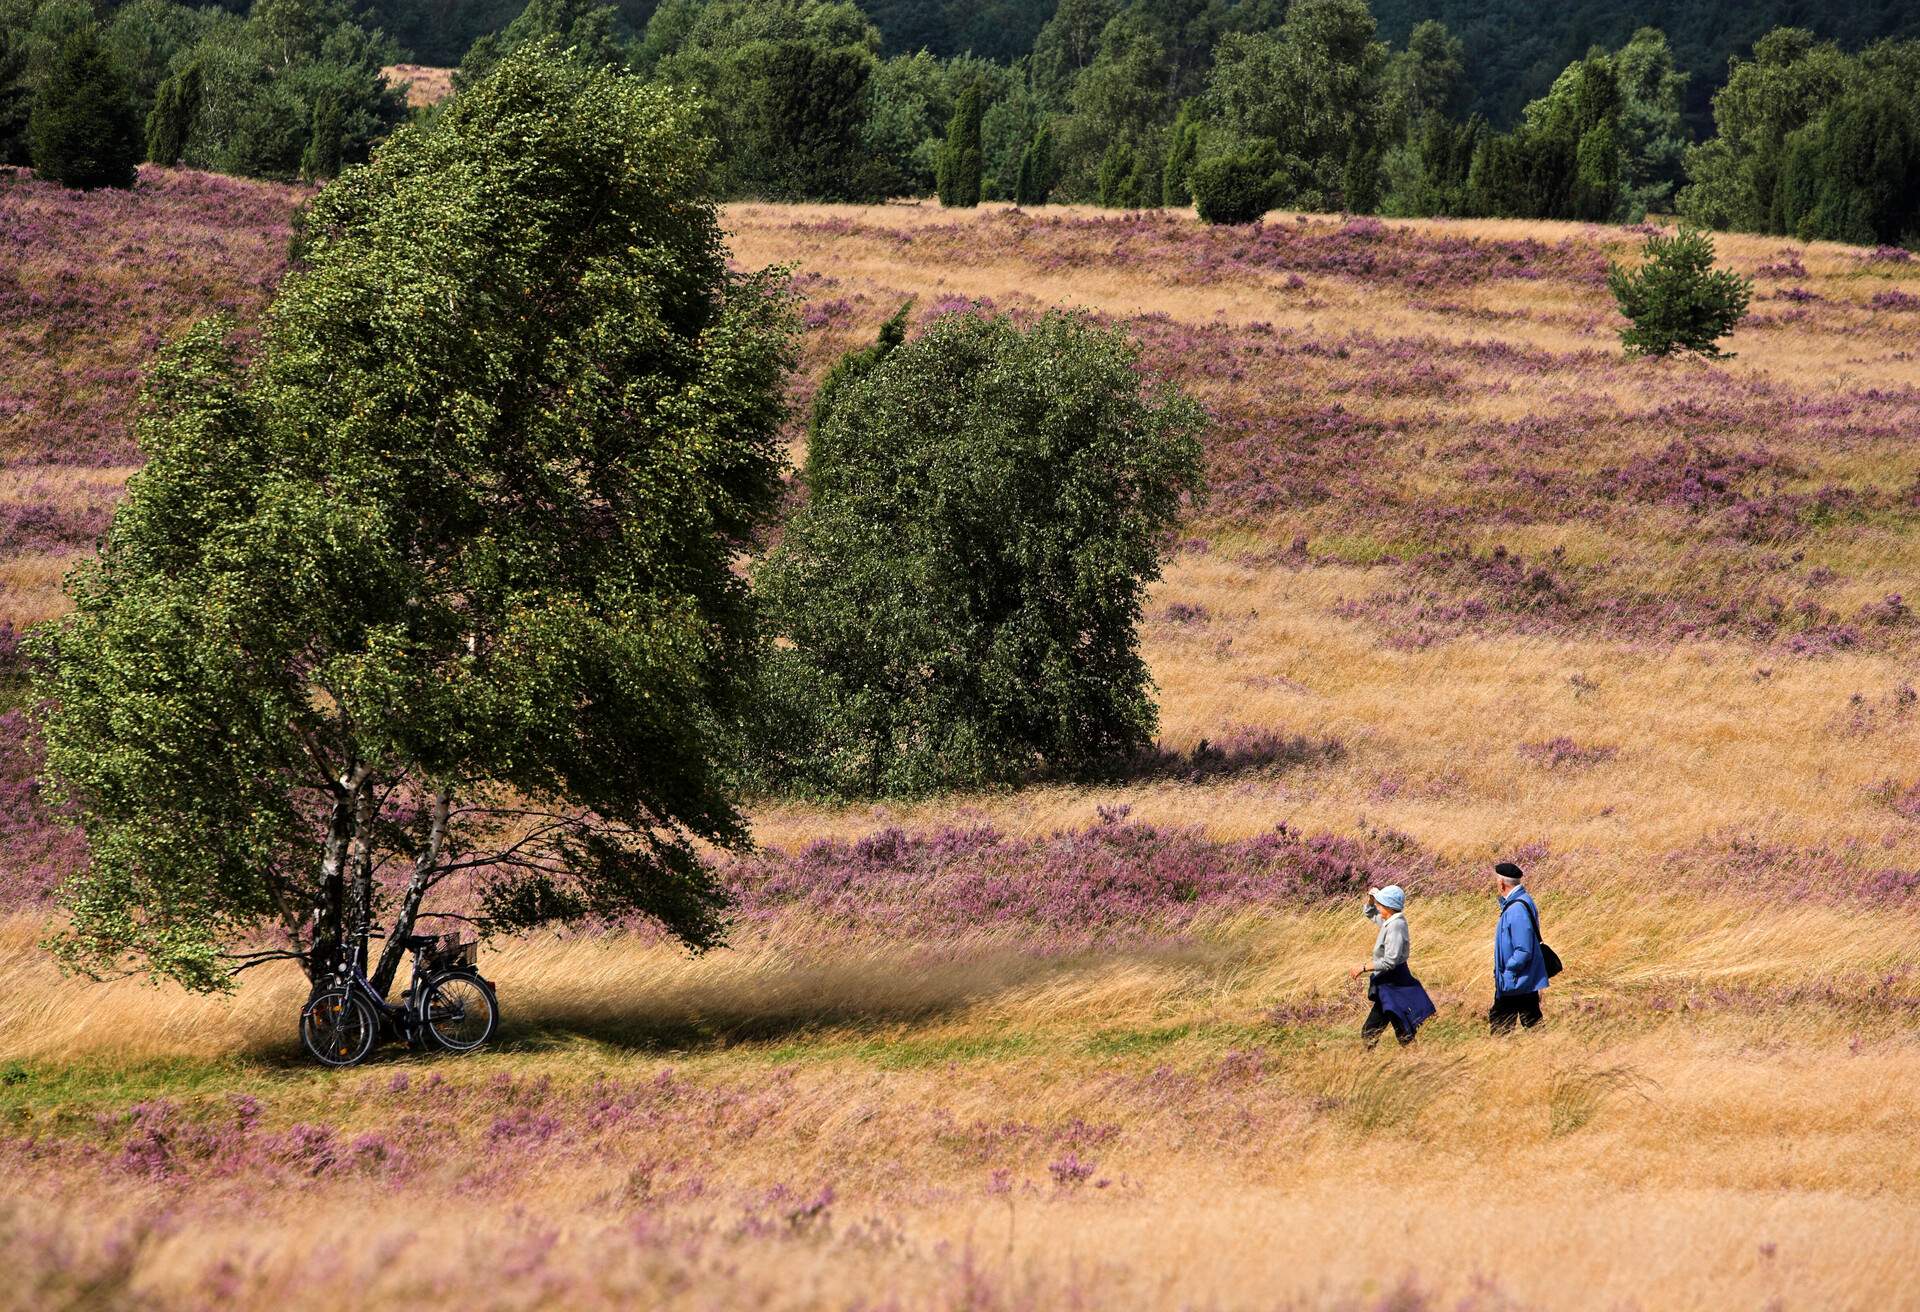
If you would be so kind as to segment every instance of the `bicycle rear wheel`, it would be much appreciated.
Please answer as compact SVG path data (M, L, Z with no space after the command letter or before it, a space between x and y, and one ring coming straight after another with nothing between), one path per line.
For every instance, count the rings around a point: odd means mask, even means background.
M480 1047L492 1038L498 1027L497 999L492 986L474 972L459 971L436 975L427 981L420 1003L420 1025L430 1042L449 1052L468 1052Z
M359 1064L370 1055L378 1039L378 1021L367 1002L349 989L331 988L320 992L310 999L302 1013L300 1027L303 1046L314 1059L329 1067L347 1067Z

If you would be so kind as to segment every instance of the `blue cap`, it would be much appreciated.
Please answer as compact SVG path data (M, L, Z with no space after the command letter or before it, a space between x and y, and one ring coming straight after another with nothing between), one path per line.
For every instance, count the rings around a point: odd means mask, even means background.
M1382 906L1394 911L1404 910L1405 896L1403 889L1397 885L1389 885L1384 887L1369 890L1369 895Z

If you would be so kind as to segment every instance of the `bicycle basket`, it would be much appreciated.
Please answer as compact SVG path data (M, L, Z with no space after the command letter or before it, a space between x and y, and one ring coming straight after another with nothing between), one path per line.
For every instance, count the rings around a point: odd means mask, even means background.
M444 970L474 967L477 963L477 942L473 940L462 941L457 933L442 934L438 943L429 955L430 966L435 970Z

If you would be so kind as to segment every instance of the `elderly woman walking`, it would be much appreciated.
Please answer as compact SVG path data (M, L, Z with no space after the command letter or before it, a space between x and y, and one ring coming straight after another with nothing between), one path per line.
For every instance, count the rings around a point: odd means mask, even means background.
M1368 974L1368 996L1373 1006L1362 1028L1362 1039L1371 1048L1390 1024L1402 1046L1412 1043L1419 1025L1436 1011L1422 984L1409 972L1410 932L1404 913L1405 893L1397 884L1367 890L1365 915L1380 926L1370 962L1351 971L1351 979Z

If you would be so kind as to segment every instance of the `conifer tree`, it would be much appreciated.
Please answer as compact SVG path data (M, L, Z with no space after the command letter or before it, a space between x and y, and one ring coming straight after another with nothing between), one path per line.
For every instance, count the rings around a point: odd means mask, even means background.
M966 87L958 99L941 155L938 173L938 194L943 206L957 208L977 207L981 199L984 164L982 145L983 96L977 80Z
M128 80L100 42L97 26L86 24L67 37L48 70L33 107L29 130L34 168L38 175L77 189L133 186L144 144Z

